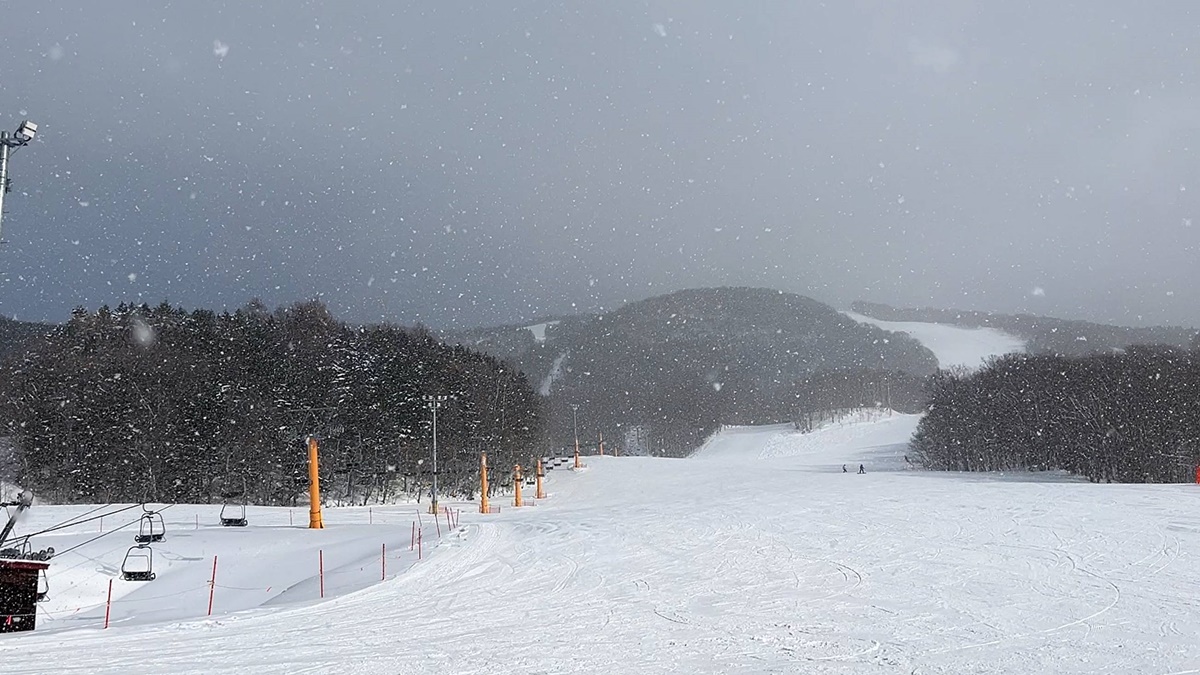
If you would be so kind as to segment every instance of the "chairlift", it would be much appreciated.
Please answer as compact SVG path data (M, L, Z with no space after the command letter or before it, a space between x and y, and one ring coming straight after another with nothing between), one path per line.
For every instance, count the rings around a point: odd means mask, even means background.
M227 503L222 506L220 514L220 522L222 526L231 527L242 527L247 526L246 508L245 504Z
M39 571L37 589L35 598L36 602L45 602L49 600L49 583L46 571L45 569Z
M156 575L153 571L153 552L149 544L143 543L132 547L127 552L121 566L121 578L127 581L146 582L155 580Z
M165 523L160 513L146 510L139 521L139 531L135 538L135 542L141 544L161 542L165 536Z
M242 476L243 487L240 493L235 491L223 494L224 500L219 517L221 526L232 527L242 527L247 526L248 522L246 515L246 505L248 490L246 478Z

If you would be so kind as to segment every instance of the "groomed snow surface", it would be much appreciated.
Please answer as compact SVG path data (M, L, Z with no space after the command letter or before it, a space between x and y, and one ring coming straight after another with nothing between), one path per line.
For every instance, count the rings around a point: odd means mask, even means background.
M155 546L157 580L146 585L116 580L111 629L102 630L104 592L133 536L128 532L97 540L53 561L52 594L36 633L0 636L0 655L9 673L51 673L1180 673L1200 671L1200 485L1094 485L1045 474L969 475L906 470L902 454L916 417L875 411L803 435L788 427L728 428L690 459L588 457L584 472L550 472L550 496L536 506L485 516L464 510L459 529L439 535L424 515L424 560L408 550L415 506L326 510L326 530L306 531L306 511L281 509L251 508L248 528L220 528L215 507L169 508L167 540ZM28 531L85 509L41 506L22 527ZM98 530L40 537L37 544L64 549L98 534ZM205 618L213 554L219 557L213 617ZM326 600L318 599L317 550L325 551ZM380 545L388 546L388 579L380 582Z

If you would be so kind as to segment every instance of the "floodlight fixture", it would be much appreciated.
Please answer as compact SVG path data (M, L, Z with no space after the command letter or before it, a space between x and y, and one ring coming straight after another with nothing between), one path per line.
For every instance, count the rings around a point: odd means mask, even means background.
M34 123L28 120L23 120L15 132L15 137L25 143L27 143L33 139L37 131L37 124Z

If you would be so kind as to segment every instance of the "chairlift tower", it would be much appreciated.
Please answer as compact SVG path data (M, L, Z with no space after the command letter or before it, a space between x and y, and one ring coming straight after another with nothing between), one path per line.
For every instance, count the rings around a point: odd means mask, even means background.
M10 191L10 179L8 173L8 163L10 155L17 149L25 146L32 141L37 131L37 124L25 119L11 137L7 132L0 132L0 243L2 243L2 226L4 199L5 195Z
M574 438L574 468L577 469L581 468L580 455L580 447L578 434L577 415L579 404L569 404L572 410L572 415Z
M432 412L432 472L433 474L431 508L430 512L436 515L438 512L438 473L437 450L437 411L440 406L451 398L446 395L424 395L423 398L427 406Z

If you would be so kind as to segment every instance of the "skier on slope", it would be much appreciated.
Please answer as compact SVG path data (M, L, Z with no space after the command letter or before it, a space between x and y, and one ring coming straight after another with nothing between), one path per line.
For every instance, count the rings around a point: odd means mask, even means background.
M865 474L865 468L863 464L860 464L858 474Z
M842 466L842 469L843 473L847 473L847 467L844 463Z

